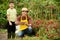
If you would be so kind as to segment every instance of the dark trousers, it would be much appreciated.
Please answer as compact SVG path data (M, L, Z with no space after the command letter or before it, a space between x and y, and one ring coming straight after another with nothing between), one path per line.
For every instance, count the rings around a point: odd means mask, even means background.
M16 27L15 26L15 22L10 22L13 24L11 25L10 26L8 21L7 27L8 37L8 39L12 37L13 38L15 38L15 33Z

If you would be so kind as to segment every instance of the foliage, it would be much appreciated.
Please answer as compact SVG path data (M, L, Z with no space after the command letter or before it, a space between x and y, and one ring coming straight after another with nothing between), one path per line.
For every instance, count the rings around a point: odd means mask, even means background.
M33 19L34 25L33 26L37 33L36 35L38 37L42 39L40 40L47 40L51 39L49 40L58 39L60 36L56 35L60 33L59 31L60 29L59 25L60 27L59 23L60 25L60 0L13 0L15 4L15 7L17 10L18 15L21 14L21 10L23 7L27 7L29 10L29 11L28 15L32 17ZM11 0L0 0L0 28L3 27L1 28L5 28L6 22L7 24L6 14L7 8L8 10L9 1L13 1ZM51 19L52 19L52 20L51 21ZM58 23L57 24L57 22L58 22ZM51 28L52 28L52 29L51 30ZM49 29L49 30L48 31L48 29ZM37 31L38 31L39 32L37 32ZM38 36L38 35L39 35L40 36Z
M58 39L60 36L59 35L60 31L59 33L60 27L58 26L60 26L58 21L52 19L47 21L45 20L37 20L35 21L36 23L34 27L34 29L36 32L36 36L41 38L42 36L42 39L47 40L52 39L50 40ZM38 26L37 27L37 25L38 25Z

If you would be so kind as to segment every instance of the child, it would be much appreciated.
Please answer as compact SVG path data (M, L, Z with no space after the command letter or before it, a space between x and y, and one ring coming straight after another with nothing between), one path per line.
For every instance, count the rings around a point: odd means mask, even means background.
M15 22L17 17L17 13L15 8L14 7L14 2L10 2L9 5L9 9L7 11L7 17L8 23L7 27L8 35L8 39L10 39L12 35L12 38L16 38L15 37L15 28L16 30L15 26Z

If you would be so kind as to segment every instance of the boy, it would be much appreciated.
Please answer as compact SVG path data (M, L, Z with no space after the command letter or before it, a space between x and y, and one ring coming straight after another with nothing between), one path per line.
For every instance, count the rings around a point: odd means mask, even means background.
M15 22L17 17L17 13L15 8L14 7L14 2L10 2L9 5L9 9L7 11L7 17L8 23L7 27L8 35L8 39L10 39L12 35L12 38L16 38L15 37L15 28L16 30L15 26Z

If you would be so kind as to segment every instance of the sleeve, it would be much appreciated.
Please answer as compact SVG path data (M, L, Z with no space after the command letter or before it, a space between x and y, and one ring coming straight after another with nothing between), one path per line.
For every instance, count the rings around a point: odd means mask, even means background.
M7 15L6 13L7 18L8 22L10 18L9 10L7 10Z
M16 14L17 14L17 10L15 9Z
M7 10L7 14L9 14L9 10Z
M20 18L22 17L18 16L17 19L17 21L20 21Z
M28 20L29 24L32 24L32 19L29 15L28 17Z

